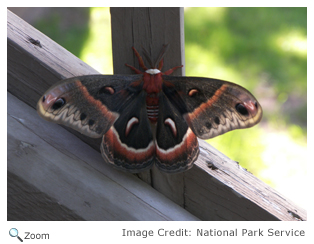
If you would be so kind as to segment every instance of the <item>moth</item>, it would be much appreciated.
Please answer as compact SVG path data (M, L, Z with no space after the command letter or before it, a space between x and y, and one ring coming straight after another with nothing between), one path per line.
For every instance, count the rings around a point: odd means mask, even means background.
M199 154L198 137L202 139L209 139L232 130L251 127L258 123L262 117L262 108L258 102L251 93L241 86L222 80L207 78L170 76L171 72L183 66L178 66L161 73L164 56L168 47L164 45L157 60L154 64L149 57L148 52L144 50L144 54L152 68L147 68L140 54L133 48L135 54L143 71L128 65L136 74L132 75L91 75L75 77L62 80L51 87L40 99L37 105L37 110L40 116L44 119L70 127L89 137L98 138L102 136L101 153L104 160L119 169L134 173L149 169L154 163L159 170L170 173L182 172L191 168Z

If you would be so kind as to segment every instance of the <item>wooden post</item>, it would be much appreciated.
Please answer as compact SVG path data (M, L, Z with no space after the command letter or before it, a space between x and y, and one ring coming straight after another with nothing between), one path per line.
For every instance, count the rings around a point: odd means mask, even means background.
M131 48L133 45L141 54L144 47L151 55L153 61L157 58L163 45L168 43L170 46L164 60L164 66L163 71L179 65L184 64L184 41L183 8L110 8L111 15L112 37L112 45L114 74L133 74L135 73L125 66L125 63L131 64L135 67L139 67L138 61L137 61ZM184 67L175 71L174 75L185 75L185 69Z
M138 61L131 47L135 47L142 54L144 48L150 53L153 61L157 58L163 45L168 43L170 47L165 55L163 71L179 65L184 64L184 43L183 8L111 8L112 38L113 62L115 74L135 74L132 70L124 65L127 63L135 67L139 68ZM183 174L170 175L162 172L155 168L150 171L138 174L138 176L159 191L181 206L184 206L184 195ZM184 68L175 71L173 75L184 75ZM144 60L148 66L147 60Z
M96 184L92 176L97 175L99 187L95 188L94 195L102 193L102 186L111 191L110 185L118 181L117 186L125 186L123 193L116 198L122 201L132 197L132 205L140 204L134 200L139 199L142 206L148 206L146 213L153 209L154 213L145 217L152 219L177 219L181 218L193 219L192 215L188 215L182 210L179 215L172 216L169 206L174 210L175 206L166 201L164 196L158 193L131 174L118 171L95 159L96 155L85 155L85 151L91 151L90 145L98 150L100 143L96 140L90 139L70 130L74 134L89 145L82 144L71 137L67 142L62 141L65 135L64 130L57 125L40 120L30 120L36 115L35 111L23 113L24 107L17 112L16 105L8 99L8 118L10 118L8 130L8 165L9 175L30 176L26 179L28 183L34 183L34 178L38 187L46 186L41 190L54 200L56 196L52 186L57 184L54 178L42 177L53 173L55 169L60 169L59 175L75 177L65 185L70 189L75 189L83 193L86 189L83 184L76 184L75 178L82 180L88 184ZM248 172L236 163L200 139L200 156L192 169L184 173L175 175L165 175L157 171L152 171L149 181L153 187L200 219L205 220L306 220L306 212ZM37 101L47 88L60 79L79 75L97 73L97 72L44 35L8 11L8 91L35 109ZM131 219L135 219L138 215L129 213L126 207L125 212L118 211L115 204L107 207L107 214L104 218L113 219L109 212L117 213L121 217L124 213ZM63 160L71 162L71 168L67 169L56 164L49 164L49 167L42 167L43 158L50 162L57 162ZM127 62L132 65L137 65L131 49L131 42L122 65ZM50 153L48 159L46 154L42 154L41 144L51 144L50 149L61 153ZM85 214L84 208L75 201L68 200L67 207L80 209L80 213ZM99 213L96 208L88 211L90 219L96 218ZM34 177L32 169L40 166L41 170L37 171L42 178ZM29 134L19 133L15 133L16 128L27 130ZM162 18L167 15L159 13L159 20L155 24L165 22ZM34 163L33 168L25 167L24 160L30 163ZM166 37L161 41L169 42L172 48L171 38ZM165 68L179 65L175 62L167 64ZM86 218L86 215L77 217L72 215L71 219ZM40 143L30 141L34 139L31 135L35 135ZM158 53L161 47L150 46ZM130 19L133 24L131 28L136 29L134 20ZM172 13L176 12L171 9L163 9ZM95 204L101 204L95 196ZM148 52L154 52L147 45ZM152 9L147 9L144 13L149 13ZM134 14L139 9L131 10L136 18ZM150 31L144 28L146 34ZM136 211L135 207L129 211ZM136 34L141 31L132 31ZM150 16L152 20L157 17ZM85 203L88 208L90 203ZM115 10L111 10L113 16ZM169 52L165 59L169 57Z

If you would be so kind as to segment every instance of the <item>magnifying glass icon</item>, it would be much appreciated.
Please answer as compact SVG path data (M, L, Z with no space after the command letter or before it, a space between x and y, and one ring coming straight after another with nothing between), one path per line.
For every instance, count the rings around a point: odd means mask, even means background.
M11 237L17 237L22 243L23 241L18 235L18 230L15 228L11 228L9 232L9 233Z

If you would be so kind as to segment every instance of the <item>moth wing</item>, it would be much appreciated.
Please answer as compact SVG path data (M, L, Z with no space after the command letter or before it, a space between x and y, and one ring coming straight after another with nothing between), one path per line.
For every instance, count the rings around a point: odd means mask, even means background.
M197 158L199 153L199 148L197 139L178 110L169 100L163 92L161 92L159 98L159 111L157 123L156 134L156 166L161 170L170 173L174 173L184 171L192 167L193 163Z
M139 95L126 106L120 116L109 130L105 134L102 141L101 148L102 155L106 162L110 163L116 167L125 171L135 173L148 169L152 166L155 161L155 145L151 128L146 109L146 92L142 91Z
M133 86L131 84L140 83L142 79L142 75L123 76L124 75L89 75L85 76L75 77L58 82L47 91L40 99L37 104L37 110L39 115L46 120L65 125L74 129L87 136L96 138L102 136L112 125L118 118L126 105L136 98L142 89L141 85Z
M180 112L195 135L202 139L209 139L235 129L239 129L252 127L260 121L262 117L262 109L259 103L251 93L241 86L225 81L207 78L191 77L183 77L163 76L164 82L163 90L167 97L171 102Z

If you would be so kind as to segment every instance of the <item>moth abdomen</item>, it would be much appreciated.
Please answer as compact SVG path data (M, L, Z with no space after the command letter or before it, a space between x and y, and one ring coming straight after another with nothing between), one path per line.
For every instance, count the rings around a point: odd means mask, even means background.
M157 105L147 105L146 107L147 111L147 115L150 121L155 122L157 121L158 117L159 110L159 106Z

